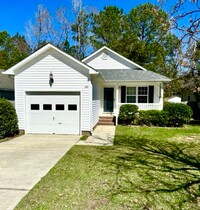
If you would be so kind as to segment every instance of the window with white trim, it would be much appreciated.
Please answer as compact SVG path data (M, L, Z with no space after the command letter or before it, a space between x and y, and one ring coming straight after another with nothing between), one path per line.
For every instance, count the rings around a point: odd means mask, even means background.
M138 87L138 103L147 103L148 101L148 87Z
M127 87L127 91L126 98L127 103L136 103L136 87Z
M143 86L139 87L126 87L126 103L148 103L148 87L146 86Z

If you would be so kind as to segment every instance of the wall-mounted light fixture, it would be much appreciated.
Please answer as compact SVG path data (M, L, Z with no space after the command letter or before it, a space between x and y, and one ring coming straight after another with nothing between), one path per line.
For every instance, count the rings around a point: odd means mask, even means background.
M54 82L53 75L53 74L54 73L50 72L49 77L49 84L51 88Z

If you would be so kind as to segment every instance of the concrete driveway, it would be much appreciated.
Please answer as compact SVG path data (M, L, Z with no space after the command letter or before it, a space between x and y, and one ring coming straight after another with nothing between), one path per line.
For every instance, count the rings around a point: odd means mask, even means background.
M47 174L49 170L53 167L68 150L79 140L80 136L70 135L25 135L6 142L0 143L0 209L5 210L12 210L18 203L33 187L41 178Z

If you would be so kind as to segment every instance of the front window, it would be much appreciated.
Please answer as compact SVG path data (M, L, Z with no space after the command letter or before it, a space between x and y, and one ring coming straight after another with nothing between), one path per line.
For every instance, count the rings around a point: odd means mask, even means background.
M126 103L148 103L148 87L127 87L126 92Z
M136 87L127 87L127 103L136 103Z
M138 103L147 103L148 99L148 88L146 87L138 87Z

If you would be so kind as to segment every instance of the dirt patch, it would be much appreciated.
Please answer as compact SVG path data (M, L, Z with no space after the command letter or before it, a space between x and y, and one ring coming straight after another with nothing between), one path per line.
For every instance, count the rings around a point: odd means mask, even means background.
M194 135L190 136L183 136L185 137L181 136L172 138L170 141L182 142L186 142L190 143L194 142L192 143L199 143L200 141L200 135Z
M109 204L109 200L106 198L102 198L100 199L96 199L89 201L88 205L88 209L91 210L95 210L102 206L107 206Z

